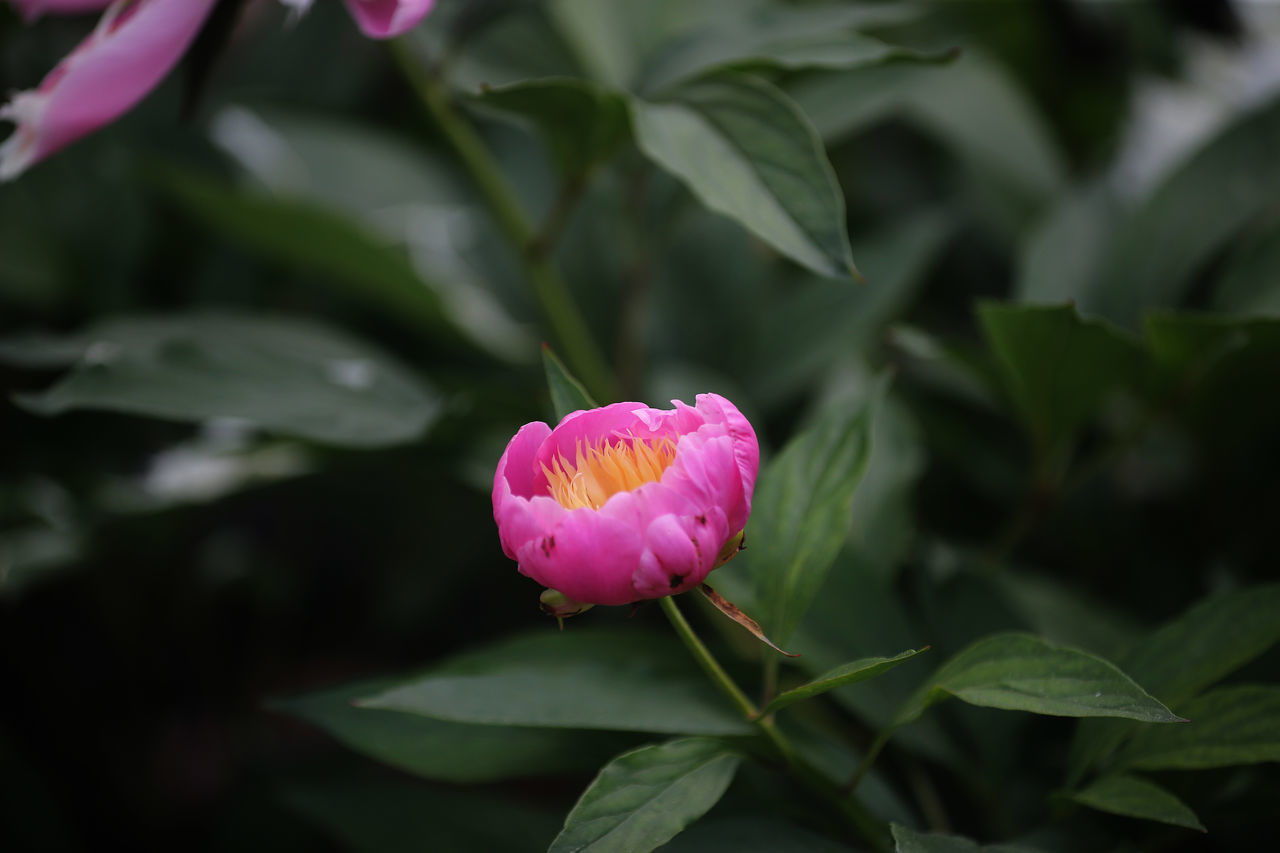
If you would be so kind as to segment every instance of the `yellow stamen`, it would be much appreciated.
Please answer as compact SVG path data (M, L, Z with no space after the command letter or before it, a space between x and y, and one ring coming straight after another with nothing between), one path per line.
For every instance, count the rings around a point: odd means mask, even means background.
M577 442L573 461L560 454L548 465L542 464L542 470L549 485L550 494L562 505L568 509L601 507L613 494L634 489L645 483L657 480L676 457L676 442L670 438L644 440L631 437L613 444L603 439L597 444Z

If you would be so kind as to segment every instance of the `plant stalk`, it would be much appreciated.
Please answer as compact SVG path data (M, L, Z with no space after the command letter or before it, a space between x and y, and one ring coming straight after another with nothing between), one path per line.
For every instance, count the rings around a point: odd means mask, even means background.
M595 398L605 400L613 398L613 381L609 367L592 336L565 283L545 252L539 250L538 236L494 160L477 133L453 108L444 85L438 75L420 66L407 40L397 39L390 43L394 59L479 190L501 230L516 252L540 309L567 362Z
M885 825L868 812L857 800L847 795L821 773L801 758L785 734L779 729L772 715L760 716L758 708L733 680L697 635L678 608L672 595L659 599L659 604L683 642L714 683L729 699L747 720L751 721L771 743L795 775L843 813L868 842L880 850L888 849L889 834Z

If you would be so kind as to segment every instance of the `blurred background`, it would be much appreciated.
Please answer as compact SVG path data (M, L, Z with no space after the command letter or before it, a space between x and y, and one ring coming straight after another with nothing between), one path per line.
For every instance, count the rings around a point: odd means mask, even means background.
M270 703L357 680L419 669L461 648L550 622L536 608L537 589L500 553L488 498L494 462L521 423L551 417L538 344L550 340L517 258L408 80L404 65L445 62L450 86L534 223L555 222L566 195L554 152L533 128L475 96L481 84L575 71L564 45L600 35L537 2L442 2L398 54L359 35L339 3L322 2L295 24L276 3L246 3L225 38L211 38L140 108L0 189L0 433L0 844L7 850L97 850L108 841L199 850L424 849L505 849L506 839L476 839L476 823L507 815L517 848L542 849L601 760L636 740L604 735L547 772L492 779L390 769ZM784 258L624 143L572 191L551 253L616 375L615 397L660 404L713 389L741 405L771 453L828 400L863 394L885 367L895 375L834 587L815 605L814 630L842 625L848 652L883 654L931 642L945 655L989 630L1020 626L1103 651L1179 613L1204 594L1275 577L1280 359L1280 237L1280 3L1215 0L956 2L880 8L865 31L921 51L961 50L950 63L892 62L850 71L795 69L774 74L820 133L846 199L853 255L866 284L824 278ZM1009 392L996 320L975 313L981 300L1073 305L1155 352L1157 367L1090 395L1063 438ZM1238 850L1276 834L1277 768L1266 764L1169 779L1213 832L1149 836L1118 818L1093 816L1101 849ZM194 342L182 358L216 360L206 395L253 373L253 393L303 403L264 423L203 417L184 396L112 404L116 352L160 339L155 317L179 323ZM30 88L84 35L93 19L46 17L28 27L8 5L0 10L0 91ZM981 779L1006 779L1020 747L1066 729L1022 718L985 739L964 728ZM980 836L1019 830L1043 804L1009 788L1008 797L965 812L954 828ZM638 53L692 28L724 26L734 12L695 2L667 30L638 33ZM307 382L291 359L313 346L342 350L323 389ZM1196 334L1152 332L1159 311L1211 312ZM349 392L352 423L309 416L306 399ZM1090 351L1081 385L1128 368ZM973 778L940 768L938 786L963 801ZM627 623L626 608L598 609L582 619ZM1048 771L1027 789L1039 797L1061 781ZM1274 649L1245 674L1276 673ZM363 403L371 372L389 378ZM1060 771L1063 749L1051 747L1043 763ZM56 386L73 366L82 386ZM660 622L643 608L628 624Z

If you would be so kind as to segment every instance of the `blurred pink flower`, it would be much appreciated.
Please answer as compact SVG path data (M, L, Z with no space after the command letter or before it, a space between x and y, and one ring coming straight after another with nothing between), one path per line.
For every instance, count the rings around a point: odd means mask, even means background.
M122 115L149 93L178 61L200 29L217 0L119 0L108 7L94 31L46 76L37 89L18 93L0 111L0 117L17 123L16 131L0 146L0 179L11 178L52 153Z
M0 118L16 123L16 129L0 146L0 180L12 178L67 145L122 116L155 88L181 59L218 0L10 0L29 20L44 12L65 13L106 8L95 30L44 78L37 89L19 92L0 110ZM396 36L417 24L431 9L435 0L346 0L348 8L364 34L377 38ZM282 0L300 11L310 5L309 0Z
M435 0L346 0L347 7L363 33L371 38L387 38L401 34L416 25L433 7Z
M693 408L674 400L675 409L661 410L630 402L571 413L553 430L541 421L524 425L509 443L496 469L492 505L504 553L517 561L520 572L580 603L614 605L677 594L699 585L746 526L759 464L759 447L753 427L731 402L715 394L702 394Z

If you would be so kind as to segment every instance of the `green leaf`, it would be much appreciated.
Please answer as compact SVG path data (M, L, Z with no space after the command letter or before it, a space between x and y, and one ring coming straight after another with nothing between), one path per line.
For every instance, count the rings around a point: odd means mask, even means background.
M1274 187L1280 183L1280 160L1273 155L1280 146L1280 98L1273 99L1243 116L1197 151L1133 212L1114 237L1113 246L1090 299L1081 303L1082 309L1102 314L1124 324L1134 324L1143 311L1158 307L1175 307L1183 298L1197 273L1244 225L1275 201Z
M1057 646L1030 635L1015 633L997 634L975 642L942 666L899 711L894 724L903 725L916 719L934 702L953 696L973 705L1059 716L1082 717L1118 717L1150 722L1176 722L1182 720L1112 664L1096 656L1068 647Z
M1119 660L1123 668L1163 701L1172 704L1182 703L1259 655L1280 640L1280 621L1274 617L1280 610L1280 587L1279 583L1263 585L1216 596L1201 602L1142 641ZM1090 766L1111 752L1139 729L1134 726L1106 721L1083 721L1072 744L1069 766L1069 780L1079 780Z
M642 747L622 755L607 764L581 797L567 817L564 828L548 848L548 853L647 853L666 843L716 804L730 784L741 759L719 741L703 738L689 738Z
M286 805L341 841L342 849L360 853L411 853L424 850L490 850L517 853L541 853L556 831L556 817L518 800L491 793L410 785L378 778L345 780L309 781L288 785L280 794Z
M483 89L476 99L479 104L532 121L546 142L562 176L577 175L606 160L627 138L629 129L626 99L619 93L576 78L545 78L518 82L505 86Z
M542 349L543 363L552 402L557 418L562 419L572 412L587 409L597 408L598 404L592 399L582 384L570 374L563 363L545 343Z
M883 380L867 403L843 402L791 441L759 476L747 533L747 564L754 588L753 610L765 631L775 642L785 646L824 580L849 530L854 493L867 463L872 416L884 394Z
M721 26L679 43L660 57L660 61L646 70L638 89L645 92L659 92L665 87L704 74L735 70L797 71L804 70L850 71L893 62L913 62L936 63L955 58L952 51L923 52L888 44L873 37L854 32L799 32L793 35L768 31L768 20L746 24L753 30L735 32L732 27Z
M404 711L444 720L490 725L728 735L748 734L753 730L711 686L674 639L616 631L571 628L563 632L548 630L522 635L457 658L429 673L360 701L362 707Z
M857 275L847 236L843 196L820 141L806 117L786 95L765 80L742 74L726 74L694 81L674 89L660 101L630 100L636 143L649 158L682 181L705 206L734 219L782 253L820 274L838 278Z
M1036 853L1035 849L1020 845L1010 844L980 845L966 837L936 833L921 833L894 822L891 827L897 853Z
M312 322L259 315L209 314L184 316L123 318L104 322L77 337L87 342L83 358L70 373L45 392L16 398L29 410L50 415L76 409L99 409L186 421L236 417L264 429L341 446L378 447L416 440L439 414L440 402L422 381L380 352L337 331Z
M867 658L851 662L832 669L820 675L808 683L779 694L760 714L767 715L804 699L823 694L831 690L872 678L927 650L927 647L919 650L907 650L891 658Z
M734 817L703 820L679 835L662 849L662 853L780 853L849 853L849 847L779 819L762 817Z
M1109 813L1155 821L1202 831L1206 831L1193 811L1170 792L1147 780L1129 775L1113 775L1102 778L1087 788L1071 795L1072 800L1092 808Z
M1280 685L1232 685L1211 690L1178 706L1191 722L1184 726L1140 730L1116 760L1122 765L1146 769L1195 769L1280 761Z
M906 23L919 16L919 9L898 5L851 6L833 3L802 5L746 2L733 14L721 15L674 38L670 38L654 52L639 73L635 91L650 93L681 80L726 67L753 65L777 68L831 67L851 68L892 58L881 55L885 45L855 31L859 29Z
M684 37L690 32L725 21L730 10L735 15L759 4L759 0L649 0L641 5L629 0L552 0L546 4L548 15L578 60L586 75L599 82L621 89L631 89L648 58L665 45Z
M260 253L289 268L347 285L351 294L387 311L390 315L409 319L424 328L457 336L434 289L423 281L404 249L389 244L351 218L306 200L274 197L261 193L234 190L217 181L170 169L164 173L163 188L190 214L235 242Z
M472 725L438 720L416 714L356 707L355 700L392 687L404 679L382 678L363 681L272 702L270 708L305 720L322 729L354 751L425 778L462 783L476 783L516 777L587 771L628 744L622 736L605 733Z
M1081 319L1072 306L1036 306L989 303L979 305L978 315L987 342L997 358L1009 397L1031 435L1041 459L1071 441L1077 430L1096 415L1107 394L1137 373L1141 362L1137 343L1103 322Z

